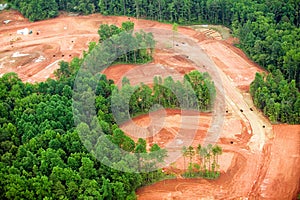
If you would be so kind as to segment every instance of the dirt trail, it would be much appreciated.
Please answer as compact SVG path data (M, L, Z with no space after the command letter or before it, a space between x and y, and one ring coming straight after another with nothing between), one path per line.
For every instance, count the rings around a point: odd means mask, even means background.
M149 132L148 126L157 130L157 134L152 138L148 138L148 142L157 142L164 147L176 140L176 132L182 131L177 141L184 142L193 128L195 133L192 145L215 142L222 146L224 153L220 160L222 174L219 180L211 181L198 179L192 180L179 179L164 181L139 189L137 193L140 199L292 199L299 188L299 171L300 127L281 125L272 126L264 116L253 107L253 103L248 92L250 84L254 78L256 72L263 71L257 65L252 62L238 49L221 39L219 34L211 30L206 30L199 32L187 27L179 27L177 34L172 32L172 26L156 22L131 18L135 23L136 29L142 29L153 32L155 38L158 42L153 62L143 66L131 65L119 65L109 68L104 72L109 77L120 83L123 76L128 76L132 84L146 83L151 84L153 77L157 75L165 76L172 75L175 80L181 80L183 75L194 69L203 72L207 71L213 77L217 91L215 108L213 114L193 113L182 114L177 111L166 111L165 115L156 112L149 115L141 116L121 127L130 135L135 136L142 126L146 137ZM70 61L74 56L80 56L90 41L98 41L97 31L100 24L105 23L120 25L123 21L127 21L128 17L106 17L98 14L74 17L63 15L53 19L32 23L22 17L17 11L2 11L0 15L0 21L11 19L12 23L0 25L0 75L12 71L17 72L22 80L30 82L43 81L52 76L57 67L60 60ZM182 157L178 159L168 168L178 174L184 169ZM16 30L27 28L34 32L30 35L17 35ZM12 57L17 52L28 55L20 57Z
M249 147L254 151L261 151L263 147L266 140L265 136L270 134L272 127L270 123L266 123L266 120L261 116L258 115L249 109L253 109L253 107L246 102L242 92L237 88L238 84L245 85L249 85L254 79L254 74L259 70L248 61L243 59L225 46L220 43L213 45L212 44L216 42L211 42L207 47L207 43L201 43L201 47L203 47L207 53L215 62L220 68L219 72L219 76L221 76L222 82L225 89L225 93L227 105L234 112L238 114L245 123L249 134L253 135L250 142ZM234 73L232 71L227 69L234 69L239 71ZM244 80L239 79L241 78L234 79L236 76L240 77L244 77ZM229 74L228 77L225 73ZM252 71L254 73L248 73Z
M300 187L299 178L300 180L300 170L296 168L292 168L291 166L300 166L300 125L291 126L291 125L273 125L274 133L274 140L268 145L267 151L270 151L269 166L266 170L265 174L258 179L256 185L255 185L253 194L262 199L275 199L279 197L282 199L292 199L299 189Z

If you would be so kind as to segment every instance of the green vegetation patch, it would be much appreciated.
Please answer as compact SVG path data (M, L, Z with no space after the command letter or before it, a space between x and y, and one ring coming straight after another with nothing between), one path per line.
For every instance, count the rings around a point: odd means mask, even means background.
M216 145L209 144L205 147L204 147L199 144L195 150L195 148L191 146L187 147L183 147L182 152L184 159L184 166L186 169L186 159L188 159L188 166L184 173L183 174L184 177L191 178L195 178L200 177L208 179L215 179L219 177L220 176L219 167L220 167L219 162L219 156L222 155L222 149L220 146Z

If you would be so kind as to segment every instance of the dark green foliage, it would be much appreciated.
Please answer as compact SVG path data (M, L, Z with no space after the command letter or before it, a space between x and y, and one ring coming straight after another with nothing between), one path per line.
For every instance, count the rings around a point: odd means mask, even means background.
M268 75L262 74L257 74L254 81L250 87L250 92L253 97L254 103L259 109L263 110L264 114L269 117L270 120L275 123L281 121L279 122L294 124L300 124L300 95L296 86L295 79L290 82L285 80L281 72L278 70L273 73Z
M36 21L55 17L59 14L58 11L58 5L55 0L21 0L23 1L15 0L11 0L10 3L14 6L12 7L18 9L21 13L31 21Z
M117 171L107 167L94 158L86 149L79 138L78 131L89 131L89 127L75 130L71 104L70 87L67 83L72 79L73 75L63 77L58 81L49 81L33 85L23 84L15 73L9 73L0 78L0 84L3 89L1 94L2 118L0 126L0 149L1 155L0 159L1 199L56 199L60 198L71 199L84 199L88 198L103 199L124 199L128 196L135 198L134 191L142 185L151 183L162 178L161 170L148 173L137 174ZM105 134L111 134L112 141L127 152L146 153L147 156L138 156L132 155L132 159L138 159L151 167L163 161L166 154L162 152L157 156L153 156L153 152L161 152L158 146L152 146L151 152L147 153L145 140L140 140L136 143L127 136L118 128L113 128L111 118L105 116L111 113L106 107L109 103L104 99L111 94L110 90L112 83L103 77L98 84L102 86L103 97L99 92L99 110L104 111L99 118L101 118L100 124L105 130ZM15 88L33 88L28 91ZM116 166L123 164L116 159ZM64 69L63 62L60 70ZM44 88L44 84L50 86Z
M12 7L18 10L26 17L31 21L36 21L55 17L58 15L60 10L63 11L74 12L85 15L93 13L97 11L98 5L98 0L62 0L21 0L23 1L17 0L10 0L7 2L11 3Z
M105 42L104 46L111 40L107 40L112 38L112 40L118 43L119 56L118 58L115 58L114 63L145 63L149 62L152 58L152 56L155 44L152 33L146 33L142 31L133 34L134 24L133 22L128 21L122 23L122 27L118 27L114 25L102 24L99 29L98 33L100 37L99 42L101 43Z
M171 76L163 80L159 77L155 77L153 88L151 88L143 83L139 86L131 86L128 82L126 78L123 81L123 88L114 90L111 99L115 114L115 118L118 123L122 123L131 118L130 117L149 112L152 107L156 104L162 105L165 108L175 108L208 111L212 108L216 94L214 84L207 73L201 73L198 71L193 71L184 76L184 82L176 81L175 83Z

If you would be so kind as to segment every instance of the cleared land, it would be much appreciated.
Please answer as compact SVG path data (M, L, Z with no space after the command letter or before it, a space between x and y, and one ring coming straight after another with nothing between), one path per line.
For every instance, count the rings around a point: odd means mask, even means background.
M136 29L144 29L153 33L158 43L153 62L143 66L133 65L118 65L108 68L104 73L118 83L124 75L128 77L132 84L144 83L151 84L154 75L171 76L176 80L180 80L184 74L194 69L209 72L215 82L217 90L217 100L214 112L210 114L196 113L186 113L182 116L181 111L167 110L165 116L158 112L141 116L121 126L131 136L137 136L137 127L147 133L147 127L157 127L154 137L146 138L150 143L156 142L163 146L174 140L179 131L187 132L192 129L196 131L192 145L215 141L224 149L224 154L220 158L222 176L219 180L211 181L198 179L190 180L182 179L179 175L184 167L182 158L177 159L173 164L166 168L169 172L178 175L177 179L164 181L137 190L140 199L285 199L292 199L299 188L300 142L300 126L272 125L255 109L247 92L256 72L263 71L259 67L248 59L241 51L230 44L231 39L222 40L221 35L210 29L195 30L181 27L173 38L172 26L145 20L137 20L130 18L136 25ZM0 13L0 21L11 19L12 23L0 25L0 74L12 71L17 72L22 80L27 82L44 81L49 77L53 77L53 71L59 67L57 63L61 60L69 61L75 56L80 56L90 41L98 41L97 31L100 24L105 23L120 25L123 21L127 21L128 17L105 17L97 14L77 17L62 15L58 18L34 23L30 23L17 12L13 11L5 11ZM28 28L34 32L30 35L17 35L17 30Z

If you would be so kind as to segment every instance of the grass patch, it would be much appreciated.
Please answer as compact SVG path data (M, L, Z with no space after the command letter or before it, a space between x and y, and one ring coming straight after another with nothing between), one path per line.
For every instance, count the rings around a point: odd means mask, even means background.
M141 185L141 187L148 186L156 183L162 181L166 180L175 179L176 177L176 175L172 174L166 174L160 171L161 170L154 172L149 172L141 175L144 176L146 175L148 177L144 177L146 181ZM153 175L155 176L152 176Z
M209 25L205 26L201 25L195 25L189 26L197 31L199 31L201 29L210 29L215 31L221 34L221 35L223 39L227 39L232 36L232 31L228 28L224 26L220 25Z
M206 170L205 172L186 172L183 174L181 175L185 178L202 178L212 180L218 179L220 176L220 172L214 172Z

